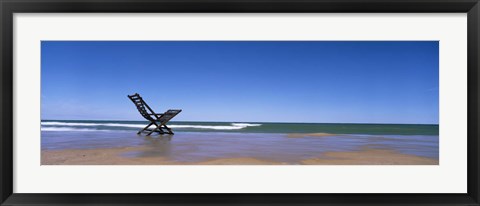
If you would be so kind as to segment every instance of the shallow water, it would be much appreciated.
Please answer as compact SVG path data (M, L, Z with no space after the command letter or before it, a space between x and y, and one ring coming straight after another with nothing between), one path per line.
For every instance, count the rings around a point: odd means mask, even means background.
M290 163L304 159L320 157L324 152L339 151L354 151L369 148L394 150L401 153L433 158L438 159L439 153L438 149L439 139L437 135L340 135L333 136L289 138L287 134L265 133L239 133L217 132L178 132L174 135L152 136L137 135L134 131L42 131L42 150L77 149L84 149L141 146L146 146L148 150L125 153L121 155L128 157L164 156L173 160L189 162L200 161L217 158L252 157L262 159Z

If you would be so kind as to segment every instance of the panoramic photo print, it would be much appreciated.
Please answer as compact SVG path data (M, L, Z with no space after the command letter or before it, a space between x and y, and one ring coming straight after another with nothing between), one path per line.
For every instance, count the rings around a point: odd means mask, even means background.
M41 41L41 165L439 165L439 41Z

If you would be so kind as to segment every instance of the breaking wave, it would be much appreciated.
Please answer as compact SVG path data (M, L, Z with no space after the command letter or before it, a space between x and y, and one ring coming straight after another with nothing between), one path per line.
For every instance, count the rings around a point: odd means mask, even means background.
M48 126L46 127L42 127L41 131L99 131L98 129L78 128L74 127L95 127L102 126L106 127L135 128L144 128L145 124L108 123L87 123L65 122L41 122L41 126ZM232 123L229 125L190 125L172 124L167 127L173 128L196 129L201 129L222 130L236 130L243 129L248 127L261 126L261 124L241 123ZM57 127L50 127L52 126L59 126Z
M41 131L90 131L94 132L101 131L110 131L108 130L91 129L84 128L80 128L66 127L65 127L41 127Z
M138 128L142 128L146 126L142 124L129 124L111 123L82 123L64 122L42 122L41 125L44 126L88 126L100 126L117 127L121 127Z

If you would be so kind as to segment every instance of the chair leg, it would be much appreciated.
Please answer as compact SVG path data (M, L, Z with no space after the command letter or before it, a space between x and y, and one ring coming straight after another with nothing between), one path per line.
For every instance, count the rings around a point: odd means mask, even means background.
M158 123L153 123L156 127L156 128L150 131L147 135L148 136L149 136L154 132L159 132L161 134L165 133L160 129L160 127L161 125L156 124Z
M141 133L150 127L153 123L151 121L151 123L146 126L146 127L136 133L139 134Z
M173 135L174 134L170 128L165 125L162 126L169 132L166 133Z
M164 134L166 133L163 129L161 124L158 128L158 132L163 135Z
M151 122L151 123L147 125L144 129L140 130L137 134L141 134L140 133L146 130L150 132L147 133L147 136L149 136L154 132L158 132L160 135L167 134L173 135L174 134L172 130L164 124L158 124L155 122ZM156 127L156 128L151 130L147 130L151 125L155 125ZM167 131L167 132L163 130L164 129L168 130Z

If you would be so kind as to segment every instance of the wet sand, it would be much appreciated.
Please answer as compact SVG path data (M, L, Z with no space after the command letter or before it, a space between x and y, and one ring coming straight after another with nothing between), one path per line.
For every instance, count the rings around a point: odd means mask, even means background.
M169 159L168 157L157 156L145 157L129 157L124 155L125 153L147 151L149 147L121 147L119 148L78 149L58 150L43 150L41 156L41 164L44 165L291 165L292 163L263 159L252 157L214 158L202 161L187 162ZM301 160L293 164L302 165L438 165L438 159L429 158L406 154L399 153L393 150L375 149L365 148L359 151L337 152L327 152L319 154L317 158L310 158Z
M405 136L399 135L368 135L317 133L233 133L211 132L179 132L172 136L147 136L137 135L129 131L106 131L102 132L74 131L65 132L53 131L42 131L42 152L41 165L48 165L303 165L433 165L438 164L438 136L412 135Z
M439 161L436 159L412 155L404 154L399 153L392 150L370 149L364 149L366 150L347 152L327 152L319 158L314 158L303 160L302 159L301 164L312 165L438 165Z

